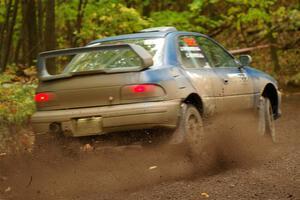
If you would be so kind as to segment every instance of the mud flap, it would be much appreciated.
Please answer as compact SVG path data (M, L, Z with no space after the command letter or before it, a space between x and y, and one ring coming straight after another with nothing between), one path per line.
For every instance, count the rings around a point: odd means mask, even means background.
M265 119L266 123L266 133L269 134L271 138L273 143L274 143L278 142L276 140L276 134L275 130L274 117L272 112L272 108L270 104L271 104L269 100L267 100L266 103L265 108L266 108L265 112L266 120Z
M260 136L264 136L269 135L274 143L276 143L276 135L275 130L273 113L269 110L271 106L270 103L270 102L267 98L261 97L260 96L260 100L258 110L258 131Z
M184 141L184 129L183 131L184 126L184 124L183 126L184 120L182 118L186 112L187 106L185 103L182 103L180 107L181 107L180 114L178 122L177 127L172 134L171 138L169 142L170 145L182 144Z
M265 99L262 97L261 96L259 100L258 113L258 132L260 136L264 136L266 131L266 119L265 121L266 110L265 112L266 103Z

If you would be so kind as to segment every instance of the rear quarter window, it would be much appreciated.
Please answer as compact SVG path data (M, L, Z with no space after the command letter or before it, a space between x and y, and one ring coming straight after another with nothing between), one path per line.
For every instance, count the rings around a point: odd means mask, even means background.
M182 65L186 68L205 68L209 67L209 65L201 49L198 44L197 40L192 36L180 36L178 42L178 47L179 57Z
M109 41L103 42L99 45L103 44L104 45L110 44L131 43L139 45L146 49L153 57L154 66L155 65L160 65L162 64L163 56L163 51L165 40L164 38L138 38L136 39L127 39L123 40Z

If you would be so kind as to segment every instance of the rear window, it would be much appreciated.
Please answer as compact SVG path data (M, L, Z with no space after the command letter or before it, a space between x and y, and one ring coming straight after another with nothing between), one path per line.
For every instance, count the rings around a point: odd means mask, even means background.
M75 55L73 59L64 67L63 73L74 72L92 71L97 70L113 71L122 69L127 70L139 68L142 64L140 59L133 51L128 48L121 48L119 49L113 49L97 51L82 53ZM98 44L90 45L92 46L127 43L131 43L139 45L146 49L153 57L154 66L161 64L162 56L162 52L164 40L163 38L156 38L154 39L141 39L119 40L115 41L103 42Z
M165 39L163 38L152 38L150 39L132 39L122 40L112 41L102 42L101 44L105 45L108 44L114 44L131 43L136 44L141 46L147 50L153 57L154 66L155 65L160 65L162 62L162 53Z

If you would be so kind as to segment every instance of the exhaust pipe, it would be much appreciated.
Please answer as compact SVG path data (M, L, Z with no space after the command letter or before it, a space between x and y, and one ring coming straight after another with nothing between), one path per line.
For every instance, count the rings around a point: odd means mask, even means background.
M51 133L53 133L58 134L62 132L62 128L60 123L55 122L53 123L52 123L49 125L49 129Z

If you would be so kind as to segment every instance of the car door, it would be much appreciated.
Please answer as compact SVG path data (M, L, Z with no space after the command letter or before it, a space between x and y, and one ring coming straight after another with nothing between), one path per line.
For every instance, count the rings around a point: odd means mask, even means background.
M227 52L224 48L209 38L202 36L197 37L197 41L205 54L209 62L217 76L219 80L212 84L215 84L221 86L223 95L222 102L222 111L239 110L248 109L253 108L254 100L253 96L254 92L254 89L252 80L247 73L247 72L241 65L237 63L233 56Z
M210 65L207 59L204 55L196 40L196 36L192 35L182 35L178 37L178 55L180 63L189 79L199 95L200 95L203 101L205 108L205 112L209 115L214 113L218 110L217 106L221 106L219 100L221 100L222 92L221 85L217 85L218 79L219 79L213 69Z

